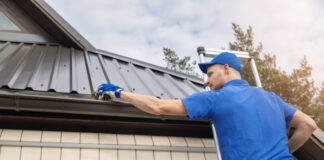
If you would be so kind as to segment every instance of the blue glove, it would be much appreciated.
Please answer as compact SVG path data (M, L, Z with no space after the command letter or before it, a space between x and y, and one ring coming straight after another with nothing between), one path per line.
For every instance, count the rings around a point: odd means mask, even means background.
M99 93L99 97L101 97L104 92L108 92L112 93L113 92L115 97L120 98L120 94L122 90L123 92L124 88L119 87L113 84L101 84L98 88L97 92Z

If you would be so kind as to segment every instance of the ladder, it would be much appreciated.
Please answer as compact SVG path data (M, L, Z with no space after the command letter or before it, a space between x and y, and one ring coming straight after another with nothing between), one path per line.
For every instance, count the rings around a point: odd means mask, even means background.
M256 83L256 87L261 88L262 86L257 69L253 55L247 52L237 51L228 50L216 49L202 47L198 47L197 50L199 58L200 63L204 63L205 61L205 57L210 58L212 58L223 52L229 52L234 54L242 61L246 61L250 62L250 63L252 70ZM212 121L211 120L211 125L213 133L213 135L216 147L216 151L218 159L218 160L222 160L221 151L220 153L220 148L216 131L216 129ZM203 79L205 83L207 80L207 75L205 74L203 74ZM211 89L206 85L205 86L205 90L208 91Z

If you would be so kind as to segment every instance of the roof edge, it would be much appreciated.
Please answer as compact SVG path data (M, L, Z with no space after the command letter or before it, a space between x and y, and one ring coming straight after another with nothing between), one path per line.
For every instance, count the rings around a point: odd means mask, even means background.
M54 92L31 91L27 90L21 91L22 90L4 89L0 89L0 109L8 110L23 111L33 111L40 112L59 113L74 114L93 115L102 116L142 118L149 119L172 120L188 121L197 122L208 122L205 120L197 120L193 121L188 119L184 116L177 116L155 115L149 114L144 112L140 110L128 103L121 101L104 101L89 99L90 95L70 94L66 94Z

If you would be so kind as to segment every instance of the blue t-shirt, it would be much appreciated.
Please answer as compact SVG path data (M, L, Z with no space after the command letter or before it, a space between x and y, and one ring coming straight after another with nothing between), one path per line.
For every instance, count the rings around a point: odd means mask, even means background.
M222 155L223 160L253 159L257 160L266 159L293 159L286 145L286 130L291 119L296 111L296 109L286 103L278 96L272 92L268 92L258 88L252 87L245 81L236 79L228 82L219 90L202 92L194 94L188 97L181 99L188 113L189 119L211 119L215 125Z

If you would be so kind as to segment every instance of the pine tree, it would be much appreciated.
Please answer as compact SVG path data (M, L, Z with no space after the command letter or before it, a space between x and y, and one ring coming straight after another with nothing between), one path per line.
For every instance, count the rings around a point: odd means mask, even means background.
M304 112L308 114L313 116L313 118L317 124L320 129L324 130L324 82L322 82L322 84L321 88L318 93L316 98L315 99L315 100L311 106L304 109Z
M185 56L185 57L181 59L173 50L164 47L163 50L164 55L164 59L163 60L167 62L167 68L171 69L172 70L181 72L192 75L197 76L197 72L196 74L195 69L197 63L194 59L194 61L191 61L191 57L189 56Z
M300 63L300 68L296 69L294 69L292 74L290 76L288 87L291 88L287 91L289 91L288 95L286 97L288 102L294 105L300 106L304 111L307 107L311 107L311 102L313 98L316 91L316 89L314 85L314 81L309 77L311 77L312 69L308 64L306 57L305 55L304 57Z

